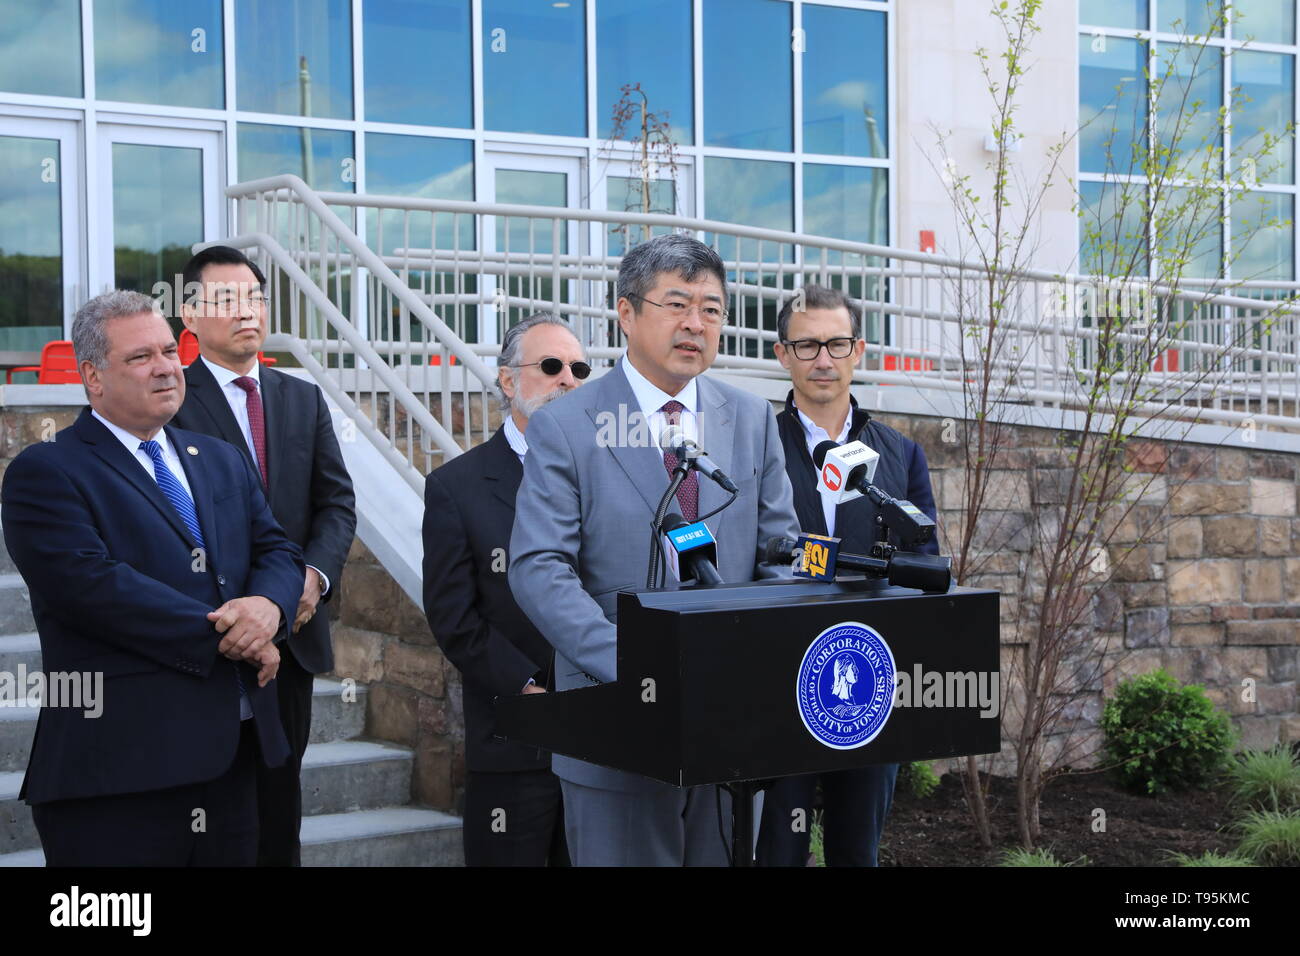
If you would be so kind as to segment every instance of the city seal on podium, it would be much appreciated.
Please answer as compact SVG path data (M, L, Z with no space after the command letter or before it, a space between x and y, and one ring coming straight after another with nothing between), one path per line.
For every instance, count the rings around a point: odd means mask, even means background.
M796 700L800 718L810 734L827 747L842 750L855 749L868 743L880 733L890 716L895 696L895 664L890 647L876 630L859 622L842 622L826 629L808 647L799 669L796 687Z

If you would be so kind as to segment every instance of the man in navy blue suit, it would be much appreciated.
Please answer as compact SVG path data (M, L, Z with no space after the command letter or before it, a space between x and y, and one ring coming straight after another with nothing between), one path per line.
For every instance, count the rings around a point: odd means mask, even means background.
M241 453L223 441L165 426L182 404L185 384L173 334L146 295L117 291L94 298L77 313L71 334L90 408L52 440L27 447L6 469L0 496L5 542L30 591L46 674L103 675L99 716L49 700L42 706L22 793L32 811L48 865L254 865L257 851L256 760L278 767L289 756L273 683L281 657L276 645L294 620L305 569L300 551L274 521L257 477Z
M822 441L861 441L880 455L873 483L895 497L908 500L934 520L936 513L926 457L917 443L875 420L853 400L849 390L853 371L865 349L859 307L838 290L809 283L787 301L778 315L776 357L791 374L793 389L777 421L801 530L840 538L843 553L867 554L876 539L877 506L865 496L840 504L819 492L812 453ZM876 866L878 845L892 801L898 764L888 764L820 775L826 866ZM807 856L818 775L779 778L766 792L757 852L760 866L804 866ZM922 550L938 554L937 543L931 540Z

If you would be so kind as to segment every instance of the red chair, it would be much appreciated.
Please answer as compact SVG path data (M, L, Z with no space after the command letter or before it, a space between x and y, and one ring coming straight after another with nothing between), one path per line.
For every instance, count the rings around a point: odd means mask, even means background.
M42 346L40 366L22 366L9 369L6 374L6 384L11 384L13 374L17 372L35 372L38 376L37 384L80 384L81 380L72 342L67 340L53 340Z
M184 367L190 365L199 357L200 351L199 345L196 335L188 329L183 329L178 341L178 351L181 363ZM263 352L258 352L258 360L262 365L271 366L277 364L277 359L266 357Z

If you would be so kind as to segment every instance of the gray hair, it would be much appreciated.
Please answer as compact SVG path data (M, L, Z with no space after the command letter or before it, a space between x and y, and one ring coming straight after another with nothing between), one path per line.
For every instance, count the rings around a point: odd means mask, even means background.
M849 313L852 335L855 340L861 337L861 326L862 316L860 307L841 290L816 284L809 283L797 290L783 305L778 315L777 322L778 341L783 342L788 341L788 329L791 316L795 312L805 312L811 309L832 309L845 308Z
M636 246L625 254L620 265L617 282L617 297L633 300L634 309L639 313L644 294L653 288L661 273L679 274L688 282L695 281L704 271L713 274L721 284L724 303L727 297L727 282L725 265L715 250L691 236L680 234L669 234L652 238Z
M104 368L107 363L109 345L105 327L106 322L111 319L157 312L157 305L154 299L140 292L125 290L112 290L91 299L75 313L71 334L77 364L87 360L97 368Z
M571 326L563 319L553 313L535 313L521 320L506 331L503 339L498 368L509 368L512 381L517 382L518 378L517 371L514 367L519 360L523 337L527 331L537 326L548 325L558 326L573 334ZM510 413L511 401L502 388L498 378L497 389L503 413Z

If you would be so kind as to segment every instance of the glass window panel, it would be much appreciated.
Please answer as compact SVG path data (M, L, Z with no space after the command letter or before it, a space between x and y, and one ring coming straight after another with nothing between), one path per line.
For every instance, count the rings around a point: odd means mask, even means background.
M318 190L351 192L355 190L355 163L352 133L345 131L240 123L237 134L238 166L238 181L246 181L288 173L300 176L309 185Z
M350 0L235 0L236 21L237 105L240 110L292 115L348 119L353 117L351 11Z
M474 197L473 142L468 140L368 133L365 137L367 192L371 194L472 201ZM387 253L408 243L415 248L428 248L432 240L439 249L474 249L473 216L459 216L459 227L453 227L453 216L448 213L438 214L435 228L433 213L413 212L406 218L401 210L382 210L379 222L374 209L367 212L372 247ZM458 228L459 242L454 239L453 228Z
M884 13L805 4L802 9L807 53L803 56L803 148L805 152L885 158L888 154L886 17Z
M1218 48L1189 44L1162 44L1159 49L1160 70L1164 80L1157 102L1157 127L1160 145L1168 151L1168 158L1157 158L1152 173L1171 171L1176 175L1201 179L1222 177L1222 121L1219 114L1223 101L1223 57Z
M1080 270L1082 274L1134 277L1147 275L1146 231L1146 187L1139 185L1118 183L1110 184L1084 182L1080 184Z
M1079 42L1080 71L1079 132L1079 168L1085 172L1140 174L1146 148L1147 84L1145 77L1147 54L1146 44L1130 39L1081 36Z
M609 176L607 180L607 209L615 211L640 212L671 214L676 213L676 183L671 180L651 180L647 185L640 177ZM635 225L611 224L609 230L608 256L620 256L630 247L655 236L667 234L673 231L669 226L658 226L647 228Z
M566 207L567 203L568 179L566 173L530 170L497 169L495 175L495 202L499 204ZM514 217L507 220L497 219L497 250L514 252L531 251L538 254L550 254L553 248L552 243L553 220ZM562 252L567 251L567 230L562 226L560 231Z
M1079 22L1086 25L1121 28L1144 29L1148 27L1148 5L1146 0L1079 0Z
M1158 0L1158 30L1189 37L1204 36L1222 36L1223 21L1222 12L1225 3L1203 0Z
M791 151L792 147L792 5L778 0L711 0L703 5L704 57L704 139L709 146Z
M484 123L487 129L557 135L586 136L585 5L581 2L546 3L535 0L483 0L482 11Z
M37 4L28 0L0 0L0 90L14 93L78 97L82 95L81 7L79 0L45 0Z
M705 218L729 223L789 231L793 231L793 167L790 163L709 157L705 161ZM789 257L792 248L765 241L762 245L762 258L769 261ZM716 237L718 253L725 259L733 260L738 256L734 237L721 235ZM744 239L738 253L745 260L757 260L760 251L757 240ZM706 242L712 243L714 236L706 234Z
M1232 82L1235 87L1232 123L1233 145L1232 170L1237 175L1246 161L1253 165L1255 182L1290 184L1295 182L1294 159L1294 133L1288 133L1268 146L1268 136L1277 137L1285 131L1295 114L1294 81L1294 56L1256 51L1238 50L1231 55Z
M196 148L114 143L112 147L112 198L116 287L151 293L156 282L171 282L191 256L190 247L204 239L202 151Z
M224 106L224 83L221 0L98 0L94 6L96 95L99 99L219 109Z
M882 169L814 164L805 164L804 169L804 225L802 231L814 235L884 245L888 243L888 172Z
M1152 223L1153 240L1157 253L1156 278L1162 281L1175 281L1181 278L1216 278L1222 273L1222 191L1216 187L1198 188L1167 188L1160 200L1162 210Z
M1296 0L1232 0L1233 35L1235 39L1284 44L1295 44Z
M1231 233L1232 257L1230 268L1233 278L1245 280L1292 280L1294 276L1294 196L1287 194L1257 192L1235 197L1231 204Z
M37 350L48 340L62 338L63 300L60 143L56 140L0 136L0 220L0 350Z
M690 0L598 0L596 11L599 136L610 139L615 106L622 97L622 86L639 83L646 96L647 108L669 124L674 142L688 144L693 143L692 20ZM633 130L624 137L629 139L640 133L639 110Z
M365 60L365 118L383 122L469 128L473 126L471 82L471 5L469 0L368 0L363 4Z

